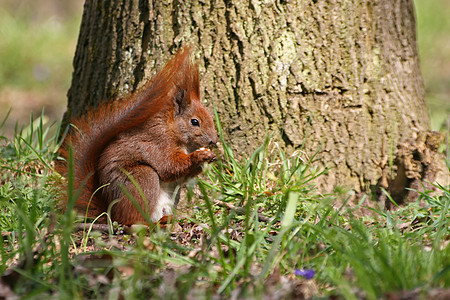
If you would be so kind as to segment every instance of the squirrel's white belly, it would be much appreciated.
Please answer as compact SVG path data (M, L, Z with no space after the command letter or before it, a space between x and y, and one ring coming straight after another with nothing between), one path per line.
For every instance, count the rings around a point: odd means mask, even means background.
M177 182L172 182L168 183L160 182L160 193L158 198L157 203L151 217L152 222L156 222L160 220L163 216L167 216L172 215L173 209L175 204L179 186Z

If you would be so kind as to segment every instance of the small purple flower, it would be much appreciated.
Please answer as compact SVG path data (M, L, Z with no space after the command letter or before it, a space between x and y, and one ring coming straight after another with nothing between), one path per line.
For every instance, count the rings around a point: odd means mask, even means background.
M294 274L298 276L302 276L307 279L312 279L315 275L315 271L312 269L296 269L294 272Z

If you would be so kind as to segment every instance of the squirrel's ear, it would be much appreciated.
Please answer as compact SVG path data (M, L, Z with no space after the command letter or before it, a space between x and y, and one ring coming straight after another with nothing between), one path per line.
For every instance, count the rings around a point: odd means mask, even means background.
M174 110L175 116L182 114L188 105L186 97L186 91L183 89L179 89L174 98L174 104L175 108Z

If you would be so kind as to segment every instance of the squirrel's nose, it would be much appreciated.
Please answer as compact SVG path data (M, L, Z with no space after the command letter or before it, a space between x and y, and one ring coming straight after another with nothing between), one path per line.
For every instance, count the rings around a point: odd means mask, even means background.
M209 147L215 147L217 143L217 136L215 136L212 138L211 139L209 143Z

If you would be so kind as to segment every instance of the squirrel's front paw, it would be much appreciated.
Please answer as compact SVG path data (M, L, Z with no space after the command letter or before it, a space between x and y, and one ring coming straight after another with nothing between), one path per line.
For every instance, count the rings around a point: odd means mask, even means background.
M195 158L199 163L208 162L212 162L216 160L217 158L215 154L208 148L199 148L199 149L195 151L192 153Z

